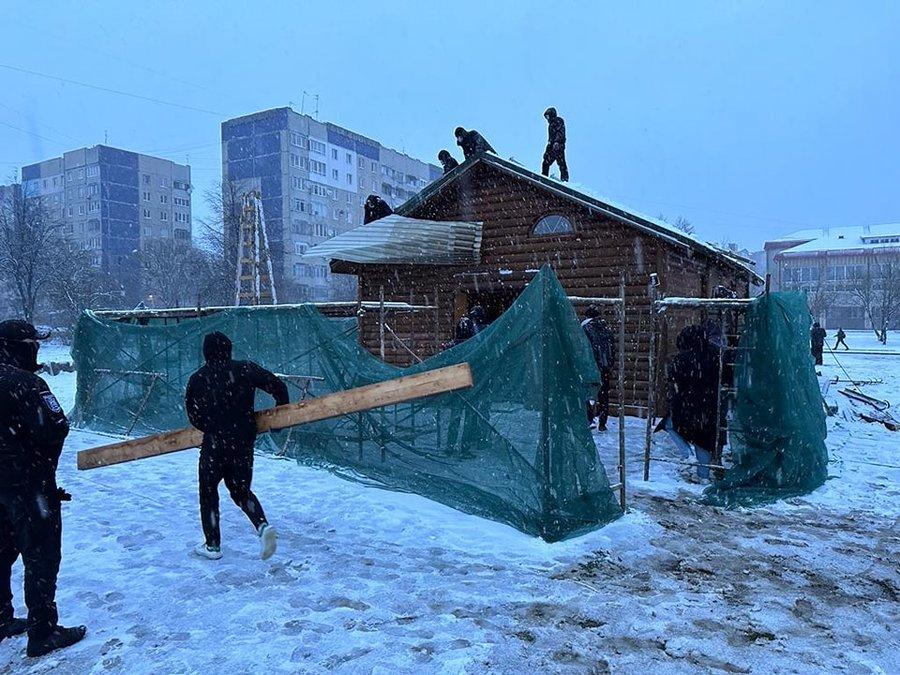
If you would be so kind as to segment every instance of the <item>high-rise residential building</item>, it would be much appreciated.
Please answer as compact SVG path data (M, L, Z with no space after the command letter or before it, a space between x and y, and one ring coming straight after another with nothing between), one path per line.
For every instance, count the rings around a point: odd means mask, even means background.
M379 142L333 124L320 121L287 108L276 108L225 121L221 127L223 182L241 192L255 189L260 191L279 299L295 301L355 300L355 277L331 274L327 261L302 258L307 248L363 223L365 198L375 193L392 206L399 205L442 174L439 168L383 146Z
M143 243L157 238L191 242L191 167L164 159L102 145L65 152L62 156L23 167L21 175L24 198L40 198L47 209L62 219L66 234L92 252L95 265L111 275L122 284L126 302L135 303L141 299L140 275L137 255Z

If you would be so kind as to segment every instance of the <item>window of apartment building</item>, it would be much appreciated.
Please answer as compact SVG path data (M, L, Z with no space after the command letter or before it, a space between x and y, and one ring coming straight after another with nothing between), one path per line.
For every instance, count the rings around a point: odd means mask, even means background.
M89 186L88 184L88 189L87 194L92 197L97 195L98 193L98 185L96 184L90 184Z
M160 194L160 203L165 204L169 203L168 202L168 195L166 194Z
M293 267L293 274L294 278L298 278L302 277L303 273L304 266L299 263L295 263Z
M174 239L181 241L188 241L190 238L190 232L186 230L182 229L174 229Z
M345 213L346 217L346 222L347 224L351 224L353 220L353 215L351 211L348 211Z
M339 172L337 169L333 169L332 172L332 179L334 180L338 180L339 176Z
M352 157L351 153L346 153L346 163L348 164L352 164Z
M311 210L312 215L320 217L327 217L328 213L328 206L323 202L314 200L310 202Z
M85 215L85 205L83 204L79 204L78 207L78 215Z
M339 159L338 158L338 150L336 149L332 149L332 158L335 160Z
M302 255L307 251L308 245L304 243L300 242L294 242L294 253L297 255Z
M358 187L362 190L364 190L366 185L364 177L360 177L358 183Z
M311 172L322 176L326 175L326 167L325 163L315 160L310 160L310 170Z
M88 208L89 212L94 212L99 211L99 201L95 200L93 200L88 203L89 204Z
M160 210L160 219L164 221L168 220L168 214L166 211L162 210L161 212Z
M309 150L318 154L324 155L326 151L325 143L309 138Z
M73 170L69 170L71 171L66 172L66 178L68 182L71 182L75 180L75 171Z
M372 163L371 161L371 170L374 174L375 173L377 172L378 163L373 161Z
M302 190L304 182L302 177L295 176L291 176L291 182L292 188L295 189Z
M290 153L289 158L290 166L295 168L300 166L300 159L299 155L294 153Z
M79 186L77 189L77 197L79 198L83 198L84 196L84 186Z
M346 203L348 204L352 204L352 193L348 192L346 195Z
M310 192L316 196L327 196L327 191L326 187L316 183L311 184Z
M74 215L74 208L73 206L69 206L67 209L67 215L70 217Z
M339 218L339 211L336 209L334 209L332 215L332 216L334 220L338 220Z
M84 179L85 172L83 167L82 167L77 170L77 178L81 180Z
M99 165L92 165L87 168L87 177L94 177L99 176L100 172L99 169Z
M142 197L143 201L151 201L151 193L148 191L143 191L142 193Z
M69 235L73 234L74 229L72 224L66 224L64 227L64 233Z
M315 236L326 236L327 229L324 224L320 223L315 223Z
M152 228L148 226L144 226L142 232L143 230L143 236L148 237L152 236Z
M160 187L163 188L167 188L169 187L169 183L167 178L165 177L160 177Z
M43 179L42 184L44 189L47 189L49 186L49 180L47 179Z
M144 185L150 185L151 183L151 178L150 174L143 174L142 176L142 180Z
M843 281L846 277L846 267L842 265L836 265L827 267L826 276L826 281Z
M300 212L304 213L307 211L305 202L298 198L291 198L291 210L295 212Z
M151 217L151 210L148 208L144 208L142 211L143 218L148 219L152 218Z
M306 137L296 132L290 132L290 139L291 145L298 147L306 147Z
M58 183L58 177L56 176L55 175L52 179L52 183L53 187L57 187Z
M365 168L365 158L361 157L358 157L358 166L361 170Z

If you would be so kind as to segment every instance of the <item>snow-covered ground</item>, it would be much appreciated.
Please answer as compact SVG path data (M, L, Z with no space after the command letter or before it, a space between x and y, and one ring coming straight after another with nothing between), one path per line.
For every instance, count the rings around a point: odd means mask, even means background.
M214 562L197 559L189 551L200 538L196 493L196 451L82 473L75 471L74 452L109 440L83 431L71 434L60 468L60 481L75 497L65 508L64 556L58 598L63 621L88 624L88 639L71 649L34 661L24 658L24 639L0 643L0 673L167 673L346 672L350 673L717 672L900 672L900 434L852 419L845 397L829 394L842 411L828 420L833 479L814 494L767 507L731 512L694 503L703 486L687 482L676 464L654 462L649 483L641 482L643 423L628 421L629 514L604 528L574 540L550 545L498 524L463 514L417 496L377 490L272 457L258 457L255 489L281 535L279 553L265 564L257 558L257 539L222 489L224 559ZM885 384L862 387L867 393L900 404L900 356L837 355L854 379L883 379ZM596 439L607 469L614 474L616 434L614 426ZM73 373L47 379L67 408L75 398ZM675 459L675 451L658 435L654 456ZM822 380L844 372L827 354ZM21 569L16 567L16 602L21 608Z

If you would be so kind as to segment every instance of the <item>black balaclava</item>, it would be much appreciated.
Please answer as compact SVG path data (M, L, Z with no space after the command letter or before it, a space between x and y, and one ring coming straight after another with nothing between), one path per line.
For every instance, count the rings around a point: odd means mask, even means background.
M203 346L203 355L207 362L211 364L221 364L226 363L232 359L232 342L226 335L217 331L207 335L204 339Z

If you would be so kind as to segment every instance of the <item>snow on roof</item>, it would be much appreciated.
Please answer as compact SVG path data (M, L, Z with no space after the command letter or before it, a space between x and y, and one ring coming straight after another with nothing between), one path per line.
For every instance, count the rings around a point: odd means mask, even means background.
M503 159L492 153L484 153L467 160L400 206L396 212L406 215L480 161L514 174L524 179L560 193L566 198L575 200L644 231L674 243L701 250L730 264L749 274L756 283L761 283L762 278L756 273L738 256L713 244L686 233L669 223L647 215L592 191L584 186L547 177L530 170L514 160Z
M416 219L397 214L392 214L347 231L308 249L303 257L335 259L364 264L403 264L407 263L430 264L458 264L476 262L480 260L481 223Z
M822 228L814 231L816 236L807 238L806 242L783 250L780 255L795 255L831 251L870 250L893 248L900 248L900 222L875 225L865 225L831 228Z

